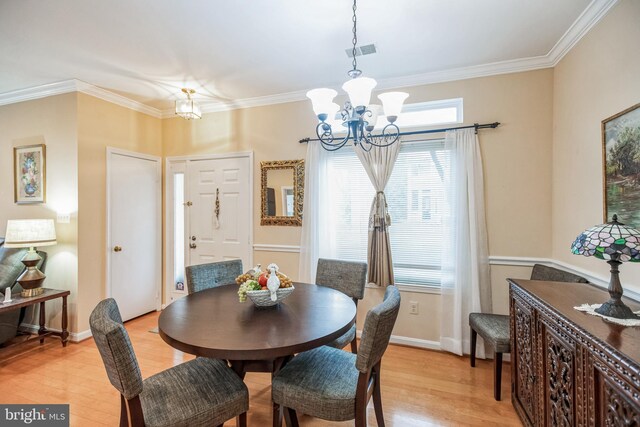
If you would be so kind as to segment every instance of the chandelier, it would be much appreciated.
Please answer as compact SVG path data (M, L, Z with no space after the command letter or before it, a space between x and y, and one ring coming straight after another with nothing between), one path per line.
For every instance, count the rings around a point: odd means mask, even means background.
M398 141L400 134L399 128L395 123L402 109L403 103L409 94L402 92L388 92L378 95L378 99L382 102L382 106L375 104L369 104L372 91L378 83L372 78L362 76L362 71L357 68L357 33L356 0L353 1L353 37L352 41L353 47L353 68L347 73L351 79L343 84L342 89L349 95L349 101L345 102L342 109L333 100L337 93L334 89L326 88L319 88L308 91L306 96L311 100L314 112L320 121L316 127L316 134L324 149L331 151L340 149L352 138L354 145L359 145L368 152L372 146L385 147ZM347 132L343 140L334 138L332 127L326 120L335 118L338 113ZM378 136L372 134L382 109L388 122Z
M200 119L202 115L201 109L199 105L192 97L195 93L194 89L183 88L181 92L186 93L187 99L175 101L175 114L187 120L196 119Z

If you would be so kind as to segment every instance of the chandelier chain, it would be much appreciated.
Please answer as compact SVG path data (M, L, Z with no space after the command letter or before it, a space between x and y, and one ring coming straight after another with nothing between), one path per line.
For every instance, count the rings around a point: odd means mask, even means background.
M356 2L358 0L354 0L353 7L352 6L353 11L353 15L352 19L353 23L353 40L352 38L353 47L352 52L353 56L353 60L352 62L354 71L357 70L356 48L357 42L357 24L356 7L357 9Z

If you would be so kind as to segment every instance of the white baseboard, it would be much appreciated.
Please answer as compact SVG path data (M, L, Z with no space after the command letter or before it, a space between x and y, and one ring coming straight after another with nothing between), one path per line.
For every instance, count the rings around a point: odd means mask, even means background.
M434 341L415 338L395 335L391 335L390 343L394 344L403 345L411 347L427 349L432 350L436 350L440 351L441 349L439 341ZM362 333L362 330L357 330L356 333L357 337L360 338Z
M76 333L72 331L69 335L69 340L72 342L79 342L92 337L91 330L87 330ZM36 334L38 333L39 325L27 324L24 323L20 325L20 329L26 331L30 333ZM53 328L47 327L47 330L59 333L62 331L57 328Z

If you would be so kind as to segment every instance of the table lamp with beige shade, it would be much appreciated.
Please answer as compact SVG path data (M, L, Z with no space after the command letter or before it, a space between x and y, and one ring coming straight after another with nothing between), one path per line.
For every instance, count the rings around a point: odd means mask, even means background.
M18 220L8 220L6 229L4 246L7 248L30 248L21 261L27 269L18 277L17 282L22 286L23 290L21 294L24 297L36 296L42 294L43 290L41 286L46 276L36 267L42 258L36 251L36 247L48 246L56 244L56 236L54 222L52 219L22 219Z

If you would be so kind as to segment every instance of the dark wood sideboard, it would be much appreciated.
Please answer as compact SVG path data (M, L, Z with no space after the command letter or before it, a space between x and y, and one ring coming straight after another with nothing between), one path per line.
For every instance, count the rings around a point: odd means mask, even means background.
M600 303L609 299L606 291L589 284L508 279L510 286L511 358L512 374L512 403L525 426L640 426L640 327L625 327L609 323L598 317L577 311L572 307L585 303ZM635 311L640 309L639 303L626 299L626 303Z

